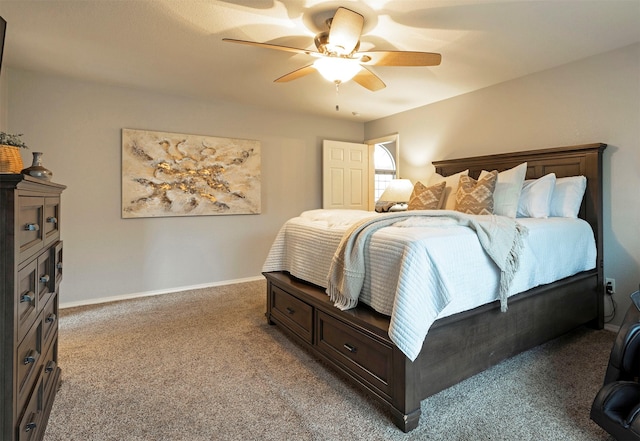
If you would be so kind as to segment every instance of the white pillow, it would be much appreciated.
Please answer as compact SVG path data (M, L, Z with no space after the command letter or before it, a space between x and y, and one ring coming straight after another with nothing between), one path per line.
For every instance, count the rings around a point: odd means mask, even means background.
M540 178L533 180L525 180L521 193L516 217L545 218L549 217L551 201L555 185L556 177L554 173L550 173Z
M574 176L556 179L555 186L551 201L550 216L555 217L562 217L577 218L578 214L586 188L587 181L585 176Z
M469 170L468 169L453 175L445 177L436 173L430 178L428 186L431 186L439 183L445 181L446 183L442 205L438 208L450 210L455 210L456 200L456 194L459 183L460 176L464 175L468 175Z
M498 174L496 186L493 194L494 198L494 206L493 213L499 215L515 218L517 213L518 205L527 169L527 163L525 162L511 169L503 171ZM480 180L490 172L483 170L479 177Z

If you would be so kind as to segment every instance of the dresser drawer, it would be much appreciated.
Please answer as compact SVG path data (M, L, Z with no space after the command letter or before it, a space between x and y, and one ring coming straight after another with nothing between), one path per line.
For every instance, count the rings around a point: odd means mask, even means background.
M57 332L58 328L58 302L54 295L45 306L42 313L42 327L43 349L46 351Z
M63 241L58 241L52 249L54 255L53 260L54 266L53 270L54 274L54 286L53 291L57 291L63 275Z
M390 346L355 328L318 310L318 337L317 346L319 350L330 358L344 367L387 396L391 396L392 367L393 351Z
M52 243L60 237L60 197L45 197L44 202L44 219L43 223L44 227L44 244L45 246Z
M38 316L37 299L37 273L38 267L36 258L24 267L18 271L17 296L15 300L17 304L17 318L18 326L16 338L16 343L20 342L31 327Z
M16 391L18 399L18 408L21 408L27 400L29 394L42 366L41 361L42 348L41 344L42 328L41 322L37 322L29 331L26 337L18 347L16 353L15 367L16 377Z
M16 224L19 250L19 261L22 261L38 252L44 245L44 197L22 196L18 197L19 210Z
M41 430L44 423L42 420L44 395L43 397L43 382L41 378L37 383L29 399L20 416L16 429L16 441L29 441L36 440L42 435Z
M52 388L57 387L57 383L56 379L59 378L57 371L59 370L57 364L57 340L48 350L43 358L43 374L42 372L44 396L45 398L50 396Z
M275 285L271 285L271 301L272 307L271 312L273 317L279 321L300 337L309 343L313 343L313 308L308 304L302 301Z
M37 267L36 280L38 301L37 302L40 311L53 296L55 286L54 273L53 274L54 267L53 263L54 259L53 251L50 249L40 254L37 259Z

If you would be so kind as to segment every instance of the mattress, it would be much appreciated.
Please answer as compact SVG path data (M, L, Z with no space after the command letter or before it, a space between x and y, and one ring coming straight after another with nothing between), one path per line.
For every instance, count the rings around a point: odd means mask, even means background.
M415 221L402 221L374 232L365 253L365 279L359 300L381 313L391 317L389 337L412 360L417 356L428 329L435 320L498 300L500 270L483 250L475 233L469 228L435 218L431 220L421 218ZM596 250L593 232L588 223L578 218L554 218L544 219L520 218L516 221L527 228L519 268L510 285L508 296L588 270L595 268ZM287 221L280 230L263 265L263 271L287 271L294 276L325 288L332 259L345 232L354 223L370 217L386 215L357 210L311 210ZM413 270L417 274L410 279L413 286L405 286L399 278L400 266L407 243L418 244L423 255L421 266ZM425 301L447 297L447 304L421 306Z

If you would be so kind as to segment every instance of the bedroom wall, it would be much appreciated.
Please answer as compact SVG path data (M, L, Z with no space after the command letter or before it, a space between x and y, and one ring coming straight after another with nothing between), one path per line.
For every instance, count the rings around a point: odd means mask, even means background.
M7 69L0 69L0 131L6 131L8 115L7 108L8 110L8 84L7 75L3 72Z
M640 172L640 43L444 101L365 124L365 138L369 139L396 130L401 138L400 160L403 177L415 180L427 179L434 171L430 161L435 160L550 147L600 142L609 144L604 153L604 277L616 278L618 312L612 324L619 325L630 302L628 295L637 289L640 282Z
M32 148L23 154L24 162L31 164L31 151L43 151L43 164L53 172L53 180L69 187L63 192L62 234L64 249L65 270L61 294L61 304L70 305L121 296L158 293L260 277L261 267L272 241L283 222L301 211L321 207L321 142L325 139L363 142L363 124L284 113L227 103L202 101L131 89L85 82L20 70L8 69L8 126L13 131L22 133ZM130 128L259 140L261 144L262 215L248 215L121 219L121 128Z

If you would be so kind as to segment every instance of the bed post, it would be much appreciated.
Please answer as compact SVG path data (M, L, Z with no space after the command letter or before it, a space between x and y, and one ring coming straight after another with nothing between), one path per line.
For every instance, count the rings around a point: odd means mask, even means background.
M391 409L392 419L396 426L406 433L414 429L418 426L421 413L421 397L415 385L419 378L416 374L415 370L417 365L409 360L397 347L394 347L393 356L393 369L395 374L393 396Z
M592 326L597 329L602 329L604 326L604 299L605 295L604 278L603 211L603 152L607 145L601 143L599 144L594 144L592 149L585 155L586 169L585 175L588 181L584 204L585 212L585 217L592 227L595 236L597 251L596 270L597 268L597 285L595 288L598 294L598 317L593 321Z

